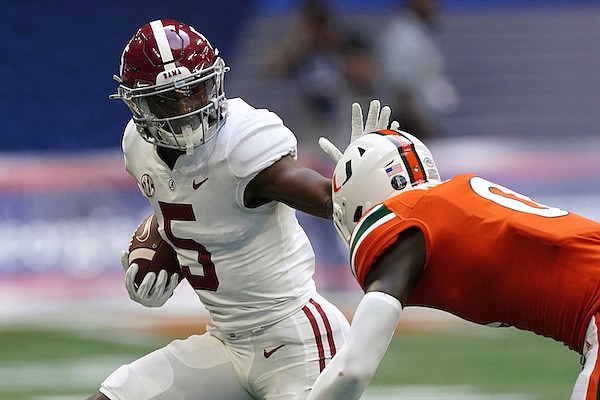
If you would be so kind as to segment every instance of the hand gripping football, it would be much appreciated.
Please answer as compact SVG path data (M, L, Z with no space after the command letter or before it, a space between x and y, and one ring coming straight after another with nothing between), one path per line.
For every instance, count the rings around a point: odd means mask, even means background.
M134 281L136 285L140 285L147 272L154 272L158 275L161 269L166 270L169 277L174 273L178 273L180 281L184 278L174 250L167 242L163 240L158 231L158 223L156 215L152 214L146 217L136 229L130 241L128 249L129 253L129 266L133 263L137 263L139 268Z

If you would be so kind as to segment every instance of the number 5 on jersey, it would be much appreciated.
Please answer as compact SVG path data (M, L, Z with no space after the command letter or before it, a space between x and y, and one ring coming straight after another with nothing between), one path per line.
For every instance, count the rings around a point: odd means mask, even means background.
M164 218L164 229L167 237L175 247L182 249L196 251L198 254L198 262L203 268L203 275L193 274L189 267L182 265L181 269L184 275L194 289L203 290L216 291L219 285L219 281L216 272L215 266L211 259L211 255L203 245L191 239L178 238L173 235L172 226L172 221L196 221L196 219L191 204L175 204L159 202L160 207Z

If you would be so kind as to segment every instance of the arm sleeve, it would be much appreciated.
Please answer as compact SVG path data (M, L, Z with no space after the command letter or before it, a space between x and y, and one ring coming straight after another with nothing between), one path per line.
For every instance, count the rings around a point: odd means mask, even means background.
M379 292L369 292L363 297L356 310L346 342L318 378L307 400L351 400L360 398L376 371L388 347L397 326L402 309L401 303L395 298L385 293Z

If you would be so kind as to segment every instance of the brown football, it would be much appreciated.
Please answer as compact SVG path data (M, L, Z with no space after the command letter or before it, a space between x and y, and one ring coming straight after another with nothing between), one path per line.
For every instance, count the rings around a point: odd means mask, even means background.
M136 262L139 266L139 270L134 281L136 285L140 285L147 272L154 272L158 274L162 268L167 271L169 277L174 273L178 273L180 281L184 278L174 250L167 242L163 240L158 231L158 222L155 215L151 214L142 221L133 234L129 244L129 265Z

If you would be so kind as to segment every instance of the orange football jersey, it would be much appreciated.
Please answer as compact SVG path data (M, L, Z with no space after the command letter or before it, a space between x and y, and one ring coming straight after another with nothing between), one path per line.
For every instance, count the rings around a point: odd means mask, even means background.
M477 323L495 325L510 325L561 341L580 353L590 317L600 309L600 224L596 222L558 208L546 206L511 190L473 175L461 175L437 185L422 185L389 199L373 208L363 216L354 230L350 243L352 269L361 287L372 264L396 239L400 232L415 226L424 233L428 257L423 273L407 304L437 308Z

